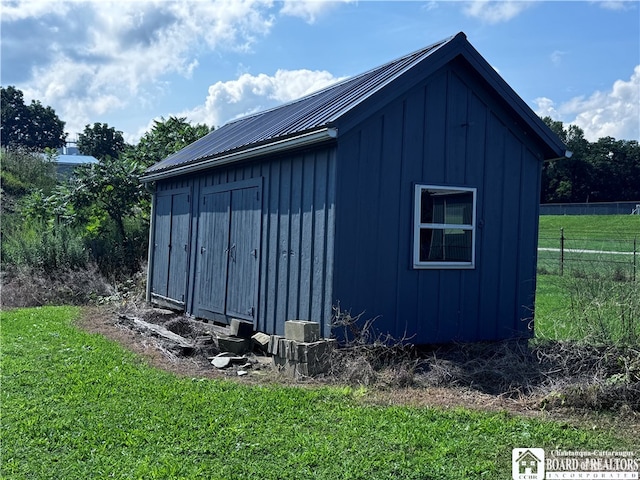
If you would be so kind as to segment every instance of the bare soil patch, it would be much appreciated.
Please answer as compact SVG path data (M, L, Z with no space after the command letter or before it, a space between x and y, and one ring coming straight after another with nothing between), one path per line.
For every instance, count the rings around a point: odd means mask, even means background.
M479 411L499 412L558 421L595 430L608 430L616 435L640 442L640 388L635 381L624 382L611 365L626 363L626 375L635 375L635 361L640 366L640 356L634 358L635 351L574 353L566 346L551 346L543 356L541 350L517 344L446 346L417 351L402 350L397 361L391 362L392 348L368 357L355 349L343 351L334 361L341 364L325 377L294 379L285 376L272 367L269 357L259 353L247 355L251 365L247 375L238 376L238 366L219 370L211 365L210 358L218 352L214 344L201 342L204 337L224 332L224 328L176 314L159 313L156 309L137 307L133 310L103 306L85 308L78 325L86 331L99 334L117 342L143 358L151 365L180 376L231 380L246 384L280 384L308 386L349 384L359 389L357 396L365 404L425 406L448 409L463 408ZM148 322L154 322L194 342L198 346L190 356L177 354L162 338L135 329L121 319L122 314L134 315ZM597 388L598 382L586 382L595 375L604 378L601 393ZM610 389L604 388L607 378L614 378Z

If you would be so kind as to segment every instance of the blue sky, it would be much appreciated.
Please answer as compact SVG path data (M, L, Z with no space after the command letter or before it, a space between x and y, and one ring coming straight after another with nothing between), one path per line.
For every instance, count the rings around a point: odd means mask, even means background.
M186 116L190 121L218 126L241 115L289 101L348 76L357 74L463 30L474 46L536 113L580 126L591 141L607 135L621 139L640 140L640 2L636 1L409 1L192 0L184 1L41 1L1 0L1 85L21 88L27 100L37 99L57 110L71 138L92 122L105 122L123 132L128 142L136 142L155 119L172 115Z

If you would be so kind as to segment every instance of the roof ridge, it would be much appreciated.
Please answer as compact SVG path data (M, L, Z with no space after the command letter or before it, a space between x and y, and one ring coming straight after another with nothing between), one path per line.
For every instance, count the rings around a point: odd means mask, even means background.
M431 52L433 49L438 48L451 41L460 35L465 35L461 32L457 34L438 41L409 53L396 58L381 65L375 66L364 72L350 76L339 81L326 86L320 89L300 97L264 110L262 110L238 117L225 123L224 125L229 125L263 115L278 109L301 102L326 92L332 89L338 88L350 82L356 81L358 79L371 74L377 71L382 70L393 64L402 62L404 60L413 56L417 56L423 52ZM412 63L408 68L414 64Z

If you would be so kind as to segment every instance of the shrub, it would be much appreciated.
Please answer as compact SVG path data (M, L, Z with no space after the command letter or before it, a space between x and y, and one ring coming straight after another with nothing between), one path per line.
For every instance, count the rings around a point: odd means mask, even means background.
M126 238L122 238L113 222L106 218L96 230L87 234L87 242L90 253L102 274L116 281L120 281L131 276L140 270L142 264L146 261L148 238L148 227L145 220L125 219Z

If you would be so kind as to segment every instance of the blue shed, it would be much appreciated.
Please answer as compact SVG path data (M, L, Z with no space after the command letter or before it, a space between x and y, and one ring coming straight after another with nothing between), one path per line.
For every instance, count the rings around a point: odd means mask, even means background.
M253 321L255 330L282 335L286 319L320 321L323 336L330 336L333 307L375 319L374 328L397 338L408 337L418 344L515 338L531 336L535 287L539 197L542 162L565 155L565 146L468 42L461 33L290 103L232 121L148 169L141 180L154 186L150 249L148 297L152 303L180 309L197 317L224 323L235 317Z

